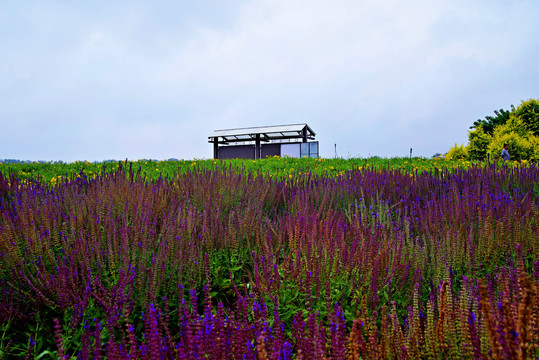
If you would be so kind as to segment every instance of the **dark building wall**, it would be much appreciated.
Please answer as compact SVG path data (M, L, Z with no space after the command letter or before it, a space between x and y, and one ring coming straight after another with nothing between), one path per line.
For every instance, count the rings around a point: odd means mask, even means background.
M281 144L263 144L261 147L261 153L262 151L261 158L263 159L267 157L278 156L282 155L281 154Z
M267 157L278 156L282 156L281 146L284 145L291 146L293 145L298 147L298 154L293 156L304 157L319 157L318 141L314 142L304 143L285 143L263 144L261 146L261 158L263 159ZM236 158L241 159L255 159L255 145L232 145L228 146L222 146L218 148L218 159L232 159ZM301 153L299 148L301 145Z
M254 145L241 145L237 146L227 146L219 147L219 159L232 159L236 158L243 159L254 159L255 149Z

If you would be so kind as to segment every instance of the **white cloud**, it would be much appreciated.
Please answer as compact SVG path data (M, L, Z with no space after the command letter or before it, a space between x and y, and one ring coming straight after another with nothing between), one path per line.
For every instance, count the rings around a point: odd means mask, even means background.
M336 1L331 3L313 0L309 1L267 1L253 2L243 7L237 25L228 31L217 31L213 29L199 29L197 36L179 50L174 61L163 72L162 79L179 82L194 78L212 82L217 85L241 86L279 80L295 83L325 82L347 71L354 75L387 69L392 65L395 69L401 61L408 62L414 53L428 41L428 28L442 13L441 8L430 6L428 1L397 2L397 7L394 2Z

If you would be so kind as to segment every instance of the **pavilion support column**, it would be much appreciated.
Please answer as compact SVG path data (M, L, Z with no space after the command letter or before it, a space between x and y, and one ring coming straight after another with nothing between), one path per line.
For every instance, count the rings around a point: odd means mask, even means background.
M216 139L214 139L213 144L213 157L214 159L218 159L219 158L218 145L218 140Z
M304 143L308 142L307 133L307 127L304 127L302 131L302 139Z
M255 143L255 159L260 159L261 157L261 149L260 134L256 134Z

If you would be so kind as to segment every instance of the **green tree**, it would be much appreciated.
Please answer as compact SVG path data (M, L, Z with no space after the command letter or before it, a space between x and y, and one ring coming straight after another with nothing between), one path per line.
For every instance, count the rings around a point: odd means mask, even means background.
M529 160L535 157L534 151L535 153L534 145L538 143L539 139L530 132L522 119L511 115L508 121L503 125L497 126L494 131L491 142L488 147L488 153L492 159L499 159L504 144L508 144L508 150L512 160Z
M479 126L475 130L469 131L468 137L469 143L467 147L468 155L470 159L475 160L483 160L487 157L488 149L489 145L492 140L492 136L484 132L483 127Z
M528 130L532 132L532 135L539 136L539 99L530 99L526 101L524 101L511 113L516 117L520 118L526 126Z
M476 129L479 127L481 127L487 135L492 135L495 127L505 124L509 118L511 114L515 109L514 105L511 105L511 112L503 109L493 111L495 112L495 116L486 116L485 119L479 119L474 122L470 129Z

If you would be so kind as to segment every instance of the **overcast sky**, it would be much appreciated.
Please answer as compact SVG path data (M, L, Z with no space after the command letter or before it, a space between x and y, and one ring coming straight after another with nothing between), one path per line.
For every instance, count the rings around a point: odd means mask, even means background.
M0 158L52 161L212 158L213 152L207 138L214 129L306 123L315 131L322 157L333 157L336 149L339 157L407 156L411 147L414 155L427 157L447 151L454 143L466 143L468 130L474 121L530 98L539 98L539 0L289 0L174 0L131 1L0 0Z

